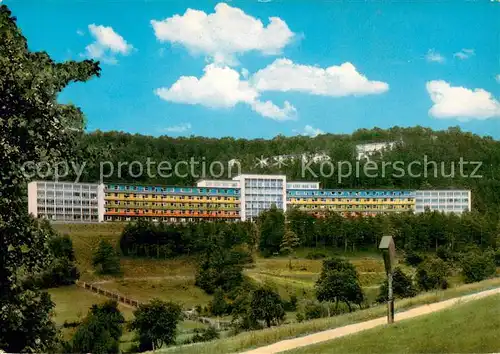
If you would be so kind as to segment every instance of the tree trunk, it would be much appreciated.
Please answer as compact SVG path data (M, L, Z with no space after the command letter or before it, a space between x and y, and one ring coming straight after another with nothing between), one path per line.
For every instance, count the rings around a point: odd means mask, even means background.
M266 323L268 328L272 327L271 326L271 322L270 319L266 319Z
M349 301L345 301L346 305L347 304L349 311L350 312L352 312L352 309L350 304Z

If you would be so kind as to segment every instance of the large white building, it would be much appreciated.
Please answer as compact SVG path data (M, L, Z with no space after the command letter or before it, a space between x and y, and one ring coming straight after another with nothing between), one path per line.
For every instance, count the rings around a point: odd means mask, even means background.
M140 218L149 218L154 221L179 222L199 220L254 220L263 211L270 209L272 205L286 212L287 208L298 208L319 217L329 210L337 212L344 216L371 216L383 213L395 213L412 211L419 213L427 210L461 214L472 209L471 191L454 189L446 190L344 189L321 189L318 182L302 181L287 181L285 175L242 174L230 180L199 180L197 186L180 187L157 185L118 184L112 183L106 185L100 184L38 181L28 184L28 210L34 216L60 222L89 222L138 220Z
M285 175L269 175L247 174L242 174L233 178L240 182L240 215L242 221L249 220L253 220L263 211L269 209L273 204L279 209L286 211L286 200L287 184Z
M471 210L471 190L417 190L415 200L415 212L423 212L427 209L432 210L443 211L447 213L453 212L459 214Z
M104 186L103 184L36 181L28 184L28 211L35 217L40 217L55 221L76 222L99 222L104 221Z

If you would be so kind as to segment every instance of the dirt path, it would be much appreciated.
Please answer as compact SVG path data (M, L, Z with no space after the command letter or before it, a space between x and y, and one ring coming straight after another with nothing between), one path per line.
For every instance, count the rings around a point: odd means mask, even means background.
M330 340L352 334L379 326L383 325L387 323L387 317L381 317L376 319L332 329L297 338L282 341L266 346L240 353L243 354L266 354L277 353L318 343ZM395 321L405 320L445 309L457 304L466 302L497 294L500 294L500 288L498 288L447 300L432 304L420 306L407 311L395 314Z

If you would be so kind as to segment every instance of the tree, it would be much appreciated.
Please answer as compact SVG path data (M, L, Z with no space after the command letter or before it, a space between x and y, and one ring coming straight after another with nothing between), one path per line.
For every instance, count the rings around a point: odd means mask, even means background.
M292 256L294 249L300 245L300 240L294 232L289 229L287 229L284 234L280 247L280 251L284 253L288 253L289 257L289 268L291 271L292 267L292 263L291 262Z
M416 276L418 285L422 290L427 291L434 289L446 289L448 286L448 282L446 278L449 273L449 268L447 264L442 259L434 257L426 259L418 266Z
M337 308L339 302L345 302L351 312L352 310L351 303L354 303L360 306L364 299L364 295L360 284L357 272L352 264L344 260L336 258L323 261L322 271L318 280L315 285L316 289L316 296L319 301L335 301Z
M487 251L482 253L472 252L465 254L462 258L460 263L462 268L462 275L466 283L471 283L480 281L495 275L496 271L495 257L493 251Z
M230 250L228 251L217 245L213 245L213 247L205 252L200 258L196 275L195 276L195 285L206 291L208 294L212 294L219 287L226 292L239 286L243 281L243 265L249 259L242 252Z
M416 296L417 291L410 276L407 275L398 267L394 269L393 276L393 292L394 296L401 298L407 298ZM383 303L387 301L388 291L388 283L387 278L380 287L379 295L376 302Z
M120 259L118 253L108 241L101 239L98 246L97 250L94 252L92 262L93 266L98 269L98 272L102 274L120 274Z
M8 7L1 4L0 9L0 198L0 326L0 348L8 352L49 352L54 344L56 331L50 315L53 305L48 294L39 291L28 284L23 284L26 275L41 273L47 268L50 257L48 239L50 235L46 226L41 225L29 215L25 204L26 184L29 180L29 164L45 162L52 166L57 162L75 156L74 147L78 146L77 140L83 133L83 114L76 106L57 103L57 95L71 82L85 81L100 73L98 63L92 61L56 63L44 52L31 52Z
M210 312L215 316L220 316L224 315L227 311L228 310L228 306L224 298L224 293L222 289L218 288L215 292L212 300L210 303Z
M178 322L182 319L182 311L180 306L171 302L165 302L158 299L152 299L149 303L140 305L134 313L135 318L131 323L130 327L138 332L139 342L139 349L142 351L157 349L164 345L169 345L175 343Z
M111 300L99 305L93 305L85 319L78 327L72 340L72 351L82 353L94 353L98 354L111 353L119 353L119 341L123 331L124 318L122 314L118 309L116 301Z
M264 320L268 328L273 324L278 324L284 320L285 313L282 300L279 295L269 288L261 288L252 292L252 296L250 304L250 309L252 317L257 320Z
M269 256L275 253L279 252L285 229L285 218L283 212L272 205L270 209L261 213L259 216L258 221L260 232L259 251L265 256Z

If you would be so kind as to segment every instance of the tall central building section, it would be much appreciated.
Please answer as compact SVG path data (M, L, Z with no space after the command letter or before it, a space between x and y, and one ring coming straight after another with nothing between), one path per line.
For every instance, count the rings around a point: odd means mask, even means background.
M286 212L287 207L286 196L287 184L285 175L269 175L247 174L243 174L233 178L240 183L240 213L242 221L256 219L262 211L270 209L272 205Z

